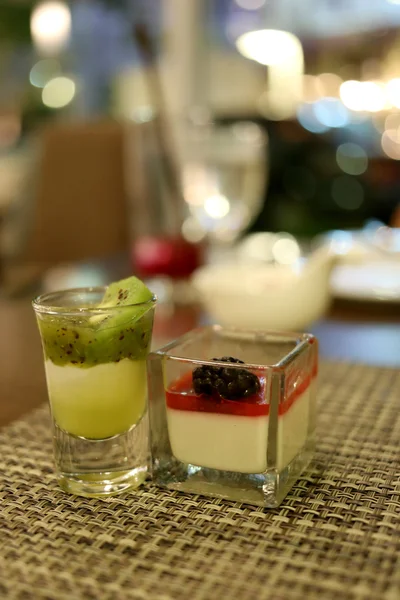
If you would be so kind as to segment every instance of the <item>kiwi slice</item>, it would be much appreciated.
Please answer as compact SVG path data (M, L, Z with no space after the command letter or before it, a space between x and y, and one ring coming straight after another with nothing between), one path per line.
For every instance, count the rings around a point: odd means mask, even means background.
M153 295L141 280L135 277L131 277L109 285L98 308L107 309L116 309L108 315L99 314L90 318L90 324L95 328L93 342L90 349L90 357L93 362L105 362L118 361L123 358L143 358L147 353L151 338L153 314L151 310ZM118 308L126 307L122 311Z
M149 304L142 304L149 302L153 297L151 292L140 279L133 276L132 277L113 283L108 286L103 298L97 308L103 309L114 308L118 309L110 315L99 314L90 318L90 325L110 328L115 327L121 327L125 322L129 323L140 318L152 306ZM118 307L129 306L129 309L119 310Z
M133 276L126 279L112 283L108 286L103 298L97 308L112 308L120 306L130 306L129 315L129 320L133 316L138 317L149 309L149 306L134 306L148 302L153 298L153 294L141 280ZM121 313L127 317L127 311L121 311Z

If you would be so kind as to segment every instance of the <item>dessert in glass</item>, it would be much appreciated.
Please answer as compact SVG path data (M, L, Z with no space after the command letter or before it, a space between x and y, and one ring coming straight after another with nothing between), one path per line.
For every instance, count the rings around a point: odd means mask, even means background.
M146 359L151 344L155 298L145 285L134 277L110 284L107 288L80 288L44 294L33 301L43 347L48 394L54 429L55 460L58 482L65 491L86 496L111 495L139 485L146 477L148 462L147 384Z
M314 446L316 382L318 367L317 341L312 335L291 333L248 331L213 326L196 329L150 355L148 359L151 465L153 480L161 486L191 493L209 495L267 507L278 506L312 458Z

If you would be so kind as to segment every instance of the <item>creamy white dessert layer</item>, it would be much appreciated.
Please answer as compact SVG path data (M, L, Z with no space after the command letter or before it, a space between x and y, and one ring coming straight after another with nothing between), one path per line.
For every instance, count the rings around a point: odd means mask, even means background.
M283 414L278 417L277 454L277 467L279 471L285 468L295 457L304 445L306 441L309 429L309 417L310 395L311 386L309 386L294 402L290 408Z
M173 455L180 461L208 468L245 473L263 473L267 468L267 459L269 416L242 416L190 411L167 408L167 417L169 436ZM287 466L305 444L307 438L309 423L309 387L278 420L277 443L277 467L279 471Z
M139 421L145 410L147 390L145 361L134 361L125 358L118 363L106 363L87 368L83 368L76 366L57 366L47 359L45 366L50 403L53 416L58 426L70 434L91 439L103 439L126 431Z
M169 435L173 454L180 461L210 468L246 473L261 472L266 468L267 439L268 435L268 417L248 417L201 412L185 411L167 408L167 415Z

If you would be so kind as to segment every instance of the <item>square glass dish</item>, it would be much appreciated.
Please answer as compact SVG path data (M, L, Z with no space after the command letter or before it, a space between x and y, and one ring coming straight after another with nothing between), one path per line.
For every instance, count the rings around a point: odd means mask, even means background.
M149 413L150 423L151 469L153 479L156 484L175 490L218 497L266 507L278 507L313 455L316 405L316 379L318 368L318 345L313 335L278 332L258 332L212 326L195 329L148 356Z

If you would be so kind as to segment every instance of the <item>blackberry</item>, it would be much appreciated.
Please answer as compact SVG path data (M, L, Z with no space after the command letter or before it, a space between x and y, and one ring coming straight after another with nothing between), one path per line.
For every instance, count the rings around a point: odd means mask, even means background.
M236 400L248 397L259 392L260 388L260 384L258 378L251 372L243 368L234 368L206 365L194 369L192 376L194 391L198 394L212 395L214 392L225 399ZM221 358L213 358L212 361L225 362L235 364L245 364L242 360L232 357L225 356Z

